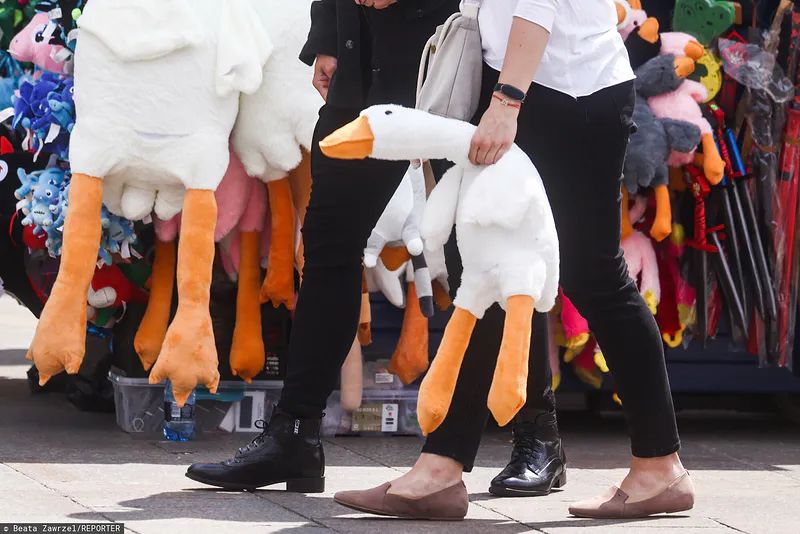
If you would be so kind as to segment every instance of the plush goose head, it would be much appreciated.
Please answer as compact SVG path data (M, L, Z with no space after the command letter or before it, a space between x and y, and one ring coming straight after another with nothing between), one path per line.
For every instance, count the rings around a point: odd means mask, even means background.
M332 133L320 142L320 150L328 157L339 159L364 159L370 157L377 159L399 161L417 159L448 159L457 164L465 164L468 159L469 144L475 127L467 123L437 116L418 110L395 105L377 105L363 110L358 118Z

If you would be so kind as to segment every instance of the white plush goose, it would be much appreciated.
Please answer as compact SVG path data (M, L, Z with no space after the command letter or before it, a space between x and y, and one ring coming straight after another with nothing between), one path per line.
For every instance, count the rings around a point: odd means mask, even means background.
M495 301L507 310L503 340L488 400L489 409L500 424L508 423L525 402L532 315L534 310L547 311L554 305L558 287L559 261L558 241L552 214L540 176L528 157L515 145L493 166L473 166L468 159L469 146L476 127L464 122L435 116L421 111L390 105L367 108L359 118L332 134L320 143L321 150L330 157L357 159L369 157L388 160L447 159L455 164L443 177L430 195L423 219L422 234L426 248L437 250L446 242L455 224L464 270L455 301L456 309L447 327L439 352L421 386L418 407L420 425L426 434L439 427L448 412L459 371L475 323Z
M263 68L263 81L256 92L242 95L239 114L231 136L232 145L250 175L258 178L267 184L271 211L271 241L267 274L262 287L261 300L294 309L294 261L302 265L302 252L297 250L301 243L296 229L298 221L302 222L309 199L311 185L309 152L320 108L324 105L324 101L310 82L314 71L298 59L309 32L311 0L251 0L253 8L273 44L273 49Z
M183 208L183 224L177 262L179 303L177 314L167 333L162 352L151 374L151 381L171 378L177 400L182 403L198 382L216 390L219 374L209 311L209 289L214 251L214 226L217 218L214 194L228 164L228 140L238 112L240 92L253 92L261 85L263 65L272 46L249 2L236 0L107 0L88 3L79 22L81 35L75 58L75 99L78 117L71 139L70 152L73 175L64 234L63 256L57 280L40 320L29 354L39 369L42 382L64 369L77 373L84 355L87 290L92 276L100 235L100 212L103 201L111 211L138 220L153 212L167 220Z

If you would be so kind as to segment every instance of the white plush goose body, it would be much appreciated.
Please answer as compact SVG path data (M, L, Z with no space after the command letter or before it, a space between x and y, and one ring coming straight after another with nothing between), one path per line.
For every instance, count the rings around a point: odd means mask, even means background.
M299 234L296 230L304 217L310 194L311 183L309 154L314 130L323 100L311 83L313 69L298 60L309 31L312 0L250 0L254 11L273 44L272 50L263 67L262 82L256 92L241 95L239 113L231 137L232 145L250 175L260 179L267 184L271 212L271 235L268 271L261 290L261 300L292 309L295 301L294 288L294 268L296 259L301 272L303 256Z
M255 92L261 84L263 65L271 49L271 44L248 0L104 0L88 5L79 22L80 38L75 60L75 100L78 117L71 139L70 154L73 171L104 179L104 203L113 212L133 220L142 219L154 210L160 218L167 220L182 210L185 189L215 190L228 165L228 141L238 113L240 92Z
M272 46L249 2L245 0L105 0L88 3L79 22L81 34L75 57L75 97L77 120L70 143L72 178L60 271L40 321L28 356L36 362L42 382L64 369L76 374L83 358L85 342L86 296L94 268L100 235L100 210L104 200L110 211L138 220L153 212L167 220L183 209L183 222L177 259L179 307L166 335L162 351L150 377L152 383L170 377L177 401L182 404L199 382L215 390L219 379L218 364L209 311L209 290L214 252L214 229L217 211L214 193L228 166L228 140L238 112L240 92L253 92L261 85L263 66Z
M533 310L547 311L553 306L557 295L559 268L558 241L552 214L540 176L528 157L515 145L493 166L475 166L468 161L468 153L475 126L459 121L435 116L421 111L390 105L367 108L357 120L339 130L321 142L322 151L330 157L353 159L369 157L388 160L447 159L454 163L431 193L423 216L422 233L426 248L438 250L447 240L455 224L464 270L455 301L456 310L449 323L437 356L421 387L418 407L420 423L425 433L435 430L447 414L463 357L476 320L496 301L507 310L503 342L488 401L489 408L500 424L507 423L524 403L532 316Z

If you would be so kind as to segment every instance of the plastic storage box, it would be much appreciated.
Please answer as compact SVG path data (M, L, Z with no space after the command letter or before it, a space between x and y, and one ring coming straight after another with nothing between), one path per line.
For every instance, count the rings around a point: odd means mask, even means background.
M221 381L216 395L212 395L205 387L197 387L195 414L196 429L200 432L221 429L232 431L255 432L259 431L253 423L258 419L269 419L273 408L279 398L282 387L282 381L255 381L249 385L239 381ZM125 432L150 436L160 434L164 418L164 383L150 385L147 378L129 378L116 373L112 369L108 378L113 383L117 424Z
M405 389L364 389L361 407L351 413L343 410L340 403L340 395L337 390L330 397L322 423L322 435L327 436L384 436L388 435L407 436L422 436L416 413L418 389L414 388Z

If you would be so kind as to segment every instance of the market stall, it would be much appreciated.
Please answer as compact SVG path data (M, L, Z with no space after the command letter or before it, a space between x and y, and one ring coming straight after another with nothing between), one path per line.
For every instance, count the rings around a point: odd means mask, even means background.
M800 6L779 0L741 4L720 0L636 1L616 1L620 30L637 75L636 123L622 182L623 250L630 269L662 332L674 392L800 393L800 336L795 336L800 292L800 149L800 97L795 97L800 53ZM298 233L308 199L308 144L319 102L311 87L295 100L297 121L288 119L270 82L276 68L305 80L308 73L295 59L306 33L308 2L298 2L271 40L279 44L269 60L256 54L240 64L256 68L254 78L231 81L229 97L248 112L230 118L224 139L231 138L231 162L214 184L218 212L210 272L210 319L219 362L211 362L222 380L216 389L198 379L196 389L147 379L154 364L159 378L169 375L161 349L178 309L182 268L176 240L190 241L198 220L179 216L178 200L161 189L149 199L136 181L125 182L127 196L105 196L101 213L101 240L87 297L86 355L73 375L29 372L33 390L66 389L72 401L84 409L116 410L119 425L128 432L160 432L164 418L175 421L170 439L183 439L194 431L178 428L193 412L180 407L184 399L196 409L198 429L252 430L277 399L283 373L296 287L301 283L302 243ZM61 262L66 212L83 208L66 203L73 180L69 142L75 126L75 93L90 86L74 86L74 52L85 31L93 42L109 38L96 20L78 26L85 0L14 0L0 6L0 136L0 285L38 316L50 294ZM328 434L418 434L415 410L418 380L435 352L448 317L448 302L445 257L421 256L421 245L408 238L425 197L424 177L401 184L365 251L364 296L360 331L342 374L341 390L332 397L325 422ZM603 354L586 322L563 294L551 319L554 341L550 360L556 386L563 391L593 390L616 395ZM163 51L119 50L105 41L118 57L112 65L126 86L123 93L133 95L148 88L128 85L142 79L143 63L170 71L172 63L157 64ZM287 153L273 154L269 142L255 143L252 134L265 124L276 132L296 127ZM253 52L263 44L258 29L249 28ZM167 128L150 141L165 142ZM171 150L172 157L202 157ZM125 62L136 57L136 69Z

